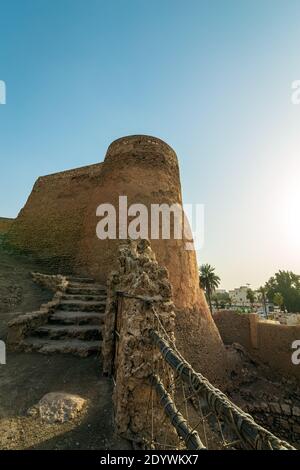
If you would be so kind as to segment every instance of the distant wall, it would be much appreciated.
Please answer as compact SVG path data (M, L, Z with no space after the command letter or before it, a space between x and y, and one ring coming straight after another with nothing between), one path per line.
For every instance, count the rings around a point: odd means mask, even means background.
M47 263L48 269L57 272L61 271L65 273L74 269L78 244L82 231L83 221L90 197L91 192L98 183L100 178L102 165L97 164L58 173L38 178L26 203L13 224L7 235L7 242L13 249L33 254L37 259Z
M275 370L286 376L291 376L296 377L300 382L300 365L294 365L291 360L293 350L291 346L294 340L300 340L300 325L290 326L267 322L259 319L258 315L252 314L241 314L231 311L224 311L216 312L213 317L225 344L239 343L247 349L252 356L265 363Z
M11 226L15 219L5 218L0 217L0 235L7 232Z

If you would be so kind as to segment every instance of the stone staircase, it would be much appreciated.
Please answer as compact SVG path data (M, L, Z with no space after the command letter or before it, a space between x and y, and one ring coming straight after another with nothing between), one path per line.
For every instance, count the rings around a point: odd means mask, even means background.
M95 283L94 280L86 278L70 278L68 280L68 285L53 313L49 315L47 323L38 327L28 336L22 341L22 349L25 351L35 351L46 354L57 353L67 353L77 355L83 357L100 352L102 343L102 335L104 323L104 315L106 303L106 287Z

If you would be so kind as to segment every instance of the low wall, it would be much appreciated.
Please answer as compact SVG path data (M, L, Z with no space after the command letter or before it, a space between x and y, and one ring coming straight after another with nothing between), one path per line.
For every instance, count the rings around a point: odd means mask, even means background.
M219 311L212 316L218 328L224 343L229 344L236 342L244 346L248 351L251 347L250 334L250 323L248 314L238 314L232 311Z
M7 343L11 351L23 351L23 341L33 330L47 323L49 316L60 303L64 292L68 285L67 278L59 275L55 276L51 276L38 273L32 273L32 276L35 282L55 292L55 293L51 301L41 305L39 310L19 315L8 323L8 327Z
M294 365L291 359L293 351L292 346L293 341L300 340L300 325L290 326L273 323L262 320L255 314L240 314L236 312L223 310L214 314L214 319L223 340L225 344L239 343L247 349L253 357L268 365L273 369L288 377L295 377L300 383L300 365Z

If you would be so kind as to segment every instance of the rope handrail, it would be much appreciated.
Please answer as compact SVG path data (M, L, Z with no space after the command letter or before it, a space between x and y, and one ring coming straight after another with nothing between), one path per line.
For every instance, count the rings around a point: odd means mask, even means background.
M278 438L269 431L256 423L253 418L231 402L223 392L216 388L200 373L196 373L189 363L177 354L167 341L160 336L157 331L152 329L149 333L151 338L160 351L163 357L173 370L178 373L182 380L189 385L192 389L204 402L206 407L218 417L220 417L237 435L246 448L255 449L278 450L295 450L295 448L288 443Z
M155 389L160 399L162 405L166 414L169 418L173 426L174 426L179 437L183 439L186 445L187 449L192 450L207 450L203 444L197 432L189 427L187 422L180 412L177 409L171 397L165 389L159 377L154 373L150 378L150 383Z

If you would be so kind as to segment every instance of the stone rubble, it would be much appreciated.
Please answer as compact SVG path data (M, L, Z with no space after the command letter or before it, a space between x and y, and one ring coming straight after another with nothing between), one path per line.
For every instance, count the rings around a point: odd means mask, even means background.
M77 417L79 413L83 411L87 404L86 400L79 396L63 392L50 392L42 397L38 403L28 410L28 415L34 417L39 418L43 421L50 424L57 423L64 423Z

